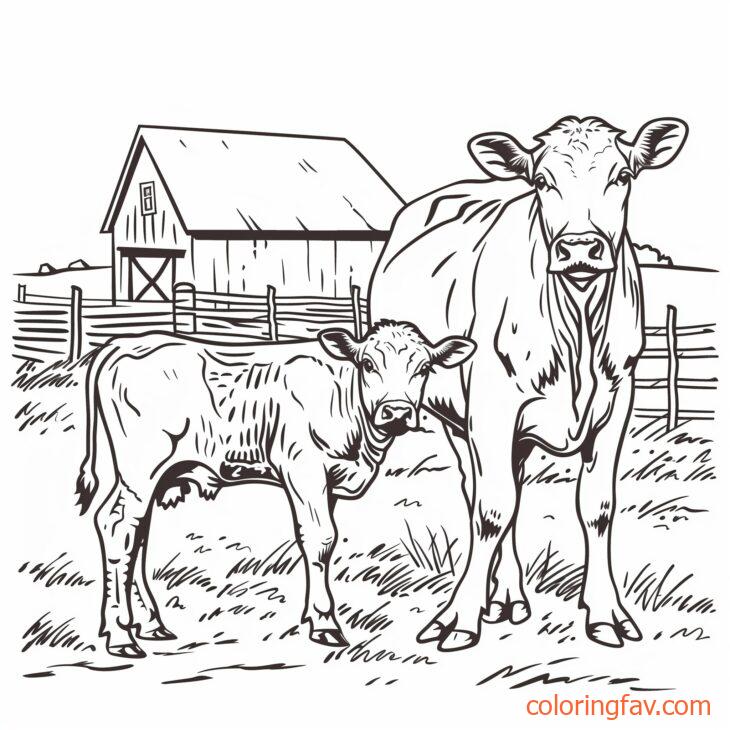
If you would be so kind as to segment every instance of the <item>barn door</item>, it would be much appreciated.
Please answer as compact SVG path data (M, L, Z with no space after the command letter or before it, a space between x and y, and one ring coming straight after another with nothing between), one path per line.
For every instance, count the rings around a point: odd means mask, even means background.
M132 301L171 301L175 279L176 259L183 257L185 252L178 249L135 247L118 247L122 258L127 260L127 300Z

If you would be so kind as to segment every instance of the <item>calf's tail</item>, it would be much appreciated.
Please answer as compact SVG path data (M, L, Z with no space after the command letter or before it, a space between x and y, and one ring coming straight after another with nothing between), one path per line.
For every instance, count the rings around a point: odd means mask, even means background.
M96 472L98 409L99 405L97 399L97 382L99 373L110 352L110 348L101 348L92 358L87 372L86 381L86 453L81 465L76 484L77 504L80 508L80 515L85 514L92 502L99 485L99 481Z

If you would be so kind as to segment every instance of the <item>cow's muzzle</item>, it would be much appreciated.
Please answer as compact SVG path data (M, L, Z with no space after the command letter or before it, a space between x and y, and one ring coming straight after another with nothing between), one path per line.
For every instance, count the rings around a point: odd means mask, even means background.
M610 241L600 233L593 232L574 234L564 234L555 239L550 247L548 272L565 275L575 282L589 282L600 274L615 270L616 266Z
M376 428L384 432L390 436L396 436L404 433L417 427L418 423L416 409L410 402L401 400L395 400L381 403L377 408L373 418L373 422Z

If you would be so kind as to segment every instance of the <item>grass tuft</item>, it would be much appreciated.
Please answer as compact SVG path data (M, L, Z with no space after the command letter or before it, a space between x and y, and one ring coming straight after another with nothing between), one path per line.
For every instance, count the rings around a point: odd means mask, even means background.
M54 648L59 647L79 651L88 650L95 651L94 645L83 642L79 634L70 626L74 618L68 619L55 626L47 611L27 629L22 638L28 640L20 651L25 652L35 646L48 646Z

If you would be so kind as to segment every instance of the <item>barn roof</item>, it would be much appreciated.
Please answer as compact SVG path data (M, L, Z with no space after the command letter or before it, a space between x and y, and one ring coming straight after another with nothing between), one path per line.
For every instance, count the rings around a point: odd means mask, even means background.
M266 238L266 233L297 232L300 238L310 237L307 232L318 232L336 238L349 232L353 238L382 238L390 228L394 217L403 204L402 199L365 157L347 139L339 138L173 127L139 126L102 227L102 232L111 232L142 152L147 150L188 235L218 238Z

